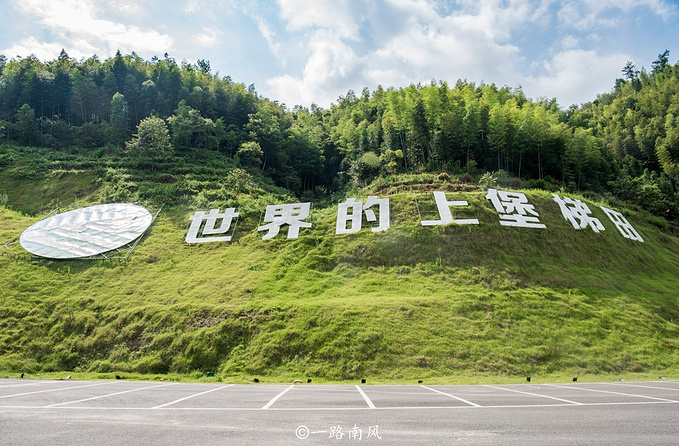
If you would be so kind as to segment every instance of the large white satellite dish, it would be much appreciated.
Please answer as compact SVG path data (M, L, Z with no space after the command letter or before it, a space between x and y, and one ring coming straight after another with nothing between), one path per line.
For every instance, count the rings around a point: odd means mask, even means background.
M103 204L77 209L59 214L39 221L24 231L20 237L20 245L33 255L56 259L68 259L88 257L104 253L122 247L140 237L152 223L153 218L150 212L143 207L131 204Z

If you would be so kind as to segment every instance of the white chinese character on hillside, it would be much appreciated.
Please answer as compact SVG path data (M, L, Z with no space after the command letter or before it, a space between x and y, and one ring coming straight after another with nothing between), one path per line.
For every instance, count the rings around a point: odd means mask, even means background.
M449 201L446 199L445 192L433 192L440 218L440 220L421 220L422 227L423 226L445 225L450 223L463 224L479 224L478 219L453 219L450 208L452 206L468 206L468 202L463 200L457 201Z
M626 219L622 214L616 211L600 206L601 208L615 225L622 235L626 238L634 240L641 242L644 242L644 240Z
M336 226L336 234L346 234L358 232L361 228L363 212L365 212L367 221L372 222L377 222L378 220L374 210L370 209L373 205L378 205L379 221L379 226L371 228L373 232L386 231L389 227L390 221L389 199L385 198L379 199L375 196L369 196L365 204L353 198L348 198L346 202L338 204L338 212ZM351 227L347 228L348 222L351 222Z
M202 211L198 211L189 217L191 224L185 239L187 243L215 242L224 241L231 241L232 236L206 237L206 236L218 234L225 234L229 229L233 219L240 215L235 211L235 208L227 208L223 213L219 213L219 209L211 209L207 215ZM205 222L201 236L198 235L203 221ZM217 220L221 220L221 224L217 228Z
M500 224L504 226L510 226L530 228L545 228L546 226L539 222L539 216L535 210L533 205L528 204L528 199L524 193L501 191L494 189L489 189L485 198L491 201L495 209L500 215Z
M268 231L263 237L264 240L272 238L278 234L282 225L286 224L289 225L287 239L297 238L299 233L299 228L310 228L312 223L301 221L309 217L310 211L310 203L297 203L295 204L271 205L267 206L264 219L266 224L258 227L258 231L267 230Z
M604 231L605 228L599 219L591 216L591 211L587 205L587 204L578 199L574 200L568 197L562 199L558 194L553 194L554 201L559 204L563 217L569 221L575 229L583 229L590 225L594 232Z

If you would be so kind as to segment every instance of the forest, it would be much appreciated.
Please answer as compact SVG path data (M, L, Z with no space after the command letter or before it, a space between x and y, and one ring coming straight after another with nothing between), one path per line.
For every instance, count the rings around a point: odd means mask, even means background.
M490 176L502 186L595 194L620 200L676 223L679 218L679 63L671 64L667 50L657 56L649 70L627 63L610 89L587 103L564 108L554 99L527 97L520 88L458 80L453 85L441 80L399 88L392 87L349 91L328 108L292 106L260 96L254 88L212 72L209 61L178 62L166 54L146 61L134 53L101 60L96 56L78 62L63 51L55 60L43 62L34 57L8 59L0 54L0 144L7 148L0 156L0 170L13 164L13 147L42 147L50 153L104 159L119 159L158 175L160 183L174 175L176 166L220 164L261 177L299 197L321 200L349 188L364 185L384 175L405 173L446 172L457 175L462 182L477 183ZM14 176L40 174L39 162L32 169L15 169ZM167 201L179 198L171 194L162 198Z

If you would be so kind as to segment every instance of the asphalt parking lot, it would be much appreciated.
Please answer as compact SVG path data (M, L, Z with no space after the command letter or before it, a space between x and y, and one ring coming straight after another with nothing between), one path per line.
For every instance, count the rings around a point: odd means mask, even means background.
M411 444L520 445L571 444L621 445L630 444L677 444L679 436L679 381L453 386L441 385L249 385L119 381L72 381L0 379L0 445L145 444L182 445L220 444L252 445L378 444L390 445Z

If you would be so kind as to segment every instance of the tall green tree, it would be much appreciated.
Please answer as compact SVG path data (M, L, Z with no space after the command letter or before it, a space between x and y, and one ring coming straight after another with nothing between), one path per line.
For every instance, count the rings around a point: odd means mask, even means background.
M130 121L128 104L123 94L116 92L113 96L111 102L111 117L110 121L111 125L111 139L115 144L122 145L124 141L129 138L129 125Z
M155 163L159 160L165 159L173 155L173 149L168 130L164 120L158 117L152 116L142 120L137 127L137 133L133 135L132 139L125 143L126 149L132 156L141 159L146 159L151 161L151 171L153 171Z
M38 129L35 117L35 112L28 104L24 104L18 109L16 116L16 126L19 142L26 145L32 145L36 139L38 133Z

